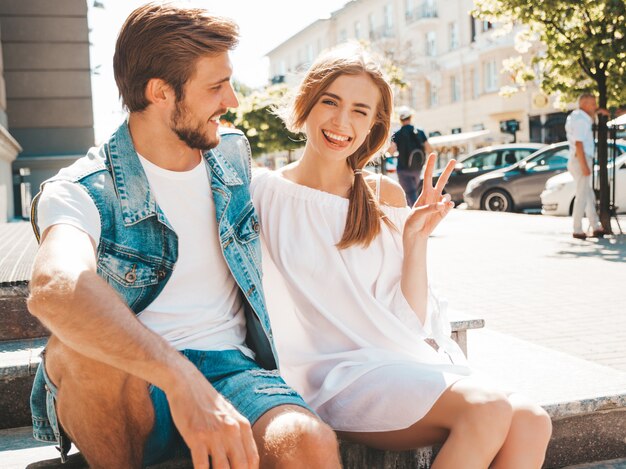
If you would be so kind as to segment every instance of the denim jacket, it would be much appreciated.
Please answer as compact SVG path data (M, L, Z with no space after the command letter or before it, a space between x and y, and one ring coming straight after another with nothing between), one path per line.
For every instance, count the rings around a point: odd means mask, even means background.
M179 239L151 194L145 173L134 148L127 123L123 123L106 144L90 150L87 155L42 184L41 189L50 181L64 180L79 184L93 200L100 214L101 232L97 254L97 272L110 286L116 290L134 313L139 314L158 296L170 278L177 261ZM256 353L256 362L268 369L277 369L277 360L262 288L261 254L258 219L253 207L249 191L250 176L250 149L247 141L239 130L221 129L221 141L218 147L203 153L209 167L210 179L223 254L244 299L247 330L246 343ZM47 441L56 441L47 422L45 386L42 370L38 368L31 396L31 405L35 437ZM37 206L40 193L33 200L31 218L37 240L40 235L37 223Z

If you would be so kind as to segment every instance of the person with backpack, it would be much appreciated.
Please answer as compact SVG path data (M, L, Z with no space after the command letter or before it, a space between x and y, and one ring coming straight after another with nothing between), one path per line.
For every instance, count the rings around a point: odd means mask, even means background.
M426 156L433 152L433 150L423 130L415 127L411 124L411 120L413 112L410 108L403 106L398 109L398 113L402 126L398 131L394 133L391 139L392 143L388 151L392 153L398 152L398 157L397 172L399 183L404 190L406 195L408 205L413 206L417 199L422 184L421 177L422 168L426 160Z

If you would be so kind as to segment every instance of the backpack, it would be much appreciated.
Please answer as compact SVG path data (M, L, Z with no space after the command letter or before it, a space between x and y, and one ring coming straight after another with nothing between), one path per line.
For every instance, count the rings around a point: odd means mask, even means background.
M408 139L405 151L401 151L398 157L398 169L418 172L421 171L425 162L424 141L421 136L421 131L413 126L413 131L404 133L403 137Z

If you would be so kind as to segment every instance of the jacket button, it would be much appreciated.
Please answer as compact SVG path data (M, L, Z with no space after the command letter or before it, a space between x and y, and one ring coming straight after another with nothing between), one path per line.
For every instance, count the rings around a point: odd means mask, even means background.
M136 280L136 275L134 271L128 271L125 276L125 280L129 283L133 284Z
M166 274L167 273L163 270L159 270L157 273L157 277L159 280L163 280L165 278Z
M260 229L259 223L258 222L254 222L252 227L253 227L254 232L258 233Z

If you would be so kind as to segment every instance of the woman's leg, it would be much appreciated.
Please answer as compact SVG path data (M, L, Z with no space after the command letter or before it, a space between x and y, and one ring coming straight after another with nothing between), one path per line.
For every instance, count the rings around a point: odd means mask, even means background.
M474 378L466 378L455 383L442 394L425 417L406 429L386 432L337 432L340 437L347 440L363 443L369 446L381 449L404 450L439 443L444 443L432 466L433 469L448 468L484 469L489 466L503 446L509 432L513 415L513 408L505 393L496 391Z
M513 394L508 397L513 407L513 416L509 432L503 446L493 462L492 469L528 469L541 467L545 458L546 451L551 435L552 428L551 419L544 409L518 394Z

